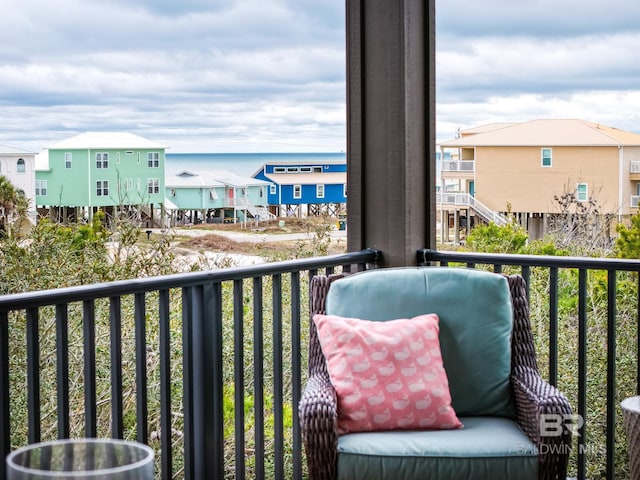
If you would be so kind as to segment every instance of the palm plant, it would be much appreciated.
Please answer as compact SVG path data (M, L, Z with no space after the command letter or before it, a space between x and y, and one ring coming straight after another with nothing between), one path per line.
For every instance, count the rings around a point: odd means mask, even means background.
M0 231L6 231L9 219L16 215L24 214L25 208L24 208L27 203L24 193L15 188L13 184L4 176L0 175Z

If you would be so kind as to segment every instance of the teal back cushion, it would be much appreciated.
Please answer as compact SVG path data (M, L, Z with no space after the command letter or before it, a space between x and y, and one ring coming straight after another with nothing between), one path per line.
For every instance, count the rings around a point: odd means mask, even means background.
M327 295L326 308L328 314L379 321L413 317L427 313L437 313L440 319L440 340L444 365L448 377L453 406L458 416L495 415L514 418L515 409L510 386L512 311L510 294L506 278L497 274L473 269L429 267L407 267L382 269L358 273L333 282Z

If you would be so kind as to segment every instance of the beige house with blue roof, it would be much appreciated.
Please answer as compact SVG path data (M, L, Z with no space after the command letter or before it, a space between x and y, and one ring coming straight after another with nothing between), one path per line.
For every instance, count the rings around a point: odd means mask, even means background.
M441 152L450 152L455 160L443 162L441 176L442 187L436 198L444 233L450 227L455 229L456 241L459 230L455 225L469 228L473 221L479 219L503 222L507 211L513 212L534 238L544 233L546 217L559 211L554 196L570 191L575 193L577 202L596 201L604 214L614 215L620 220L637 212L640 201L640 135L587 121L574 119L542 119L525 122L492 124L460 132L459 138L440 143Z

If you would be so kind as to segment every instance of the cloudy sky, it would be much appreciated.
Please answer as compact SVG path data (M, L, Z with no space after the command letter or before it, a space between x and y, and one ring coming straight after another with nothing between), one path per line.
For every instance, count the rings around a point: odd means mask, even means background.
M345 61L344 0L57 0L1 0L0 9L0 143L35 151L84 131L128 131L167 145L171 152L269 152L340 151L345 149ZM523 121L538 118L580 118L640 133L640 3L635 0L485 0L437 0L437 140L452 139L458 127L464 129L492 122Z

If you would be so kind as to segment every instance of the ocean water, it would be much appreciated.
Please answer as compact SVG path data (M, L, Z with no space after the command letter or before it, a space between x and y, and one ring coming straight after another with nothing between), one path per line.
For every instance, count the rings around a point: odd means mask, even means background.
M275 161L298 162L316 162L346 160L346 155L343 151L335 153L166 153L165 176L174 175L184 170L198 171L215 170L227 170L239 175L251 177L258 171L263 164Z

